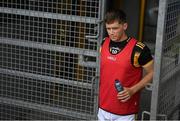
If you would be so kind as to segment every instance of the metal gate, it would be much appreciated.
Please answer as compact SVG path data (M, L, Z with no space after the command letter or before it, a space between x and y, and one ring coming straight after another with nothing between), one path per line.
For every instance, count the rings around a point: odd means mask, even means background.
M155 71L153 80L152 93L151 106L150 119L154 120L155 119L163 120L174 119L180 119L180 94L179 96L180 88L180 35L180 1L178 0L160 0L159 5L158 23L157 28L156 44L155 51Z
M104 12L105 4L102 0L21 0L1 0L0 3L0 120L13 120L17 119L30 120L46 120L57 120L66 119L64 120L77 119L95 119L97 111L98 80L97 80L99 73L99 51L100 40L102 40L102 20Z

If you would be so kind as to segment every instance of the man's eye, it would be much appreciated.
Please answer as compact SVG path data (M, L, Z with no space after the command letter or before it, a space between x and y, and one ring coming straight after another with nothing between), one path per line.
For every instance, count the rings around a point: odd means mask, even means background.
M111 28L114 30L119 29L117 27L115 28Z

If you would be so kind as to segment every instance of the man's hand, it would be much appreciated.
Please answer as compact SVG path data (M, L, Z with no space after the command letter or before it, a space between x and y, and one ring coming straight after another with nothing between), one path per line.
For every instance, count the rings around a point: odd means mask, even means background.
M133 92L131 88L128 88L124 87L124 90L120 92L117 94L117 98L122 102L125 102L130 99L133 94Z

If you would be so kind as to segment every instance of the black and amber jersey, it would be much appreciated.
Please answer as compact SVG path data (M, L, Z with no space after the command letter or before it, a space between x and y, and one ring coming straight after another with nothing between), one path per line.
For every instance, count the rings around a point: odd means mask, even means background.
M146 65L148 63L153 60L153 57L152 57L150 49L145 44L141 42L137 42L136 45L133 50L131 57L131 62L133 66L138 67ZM109 50L111 54L115 55L122 51L123 49L127 44L131 38L129 37L128 39L120 42L115 42L111 40L109 46ZM102 45L104 43L105 39L104 39L101 44Z

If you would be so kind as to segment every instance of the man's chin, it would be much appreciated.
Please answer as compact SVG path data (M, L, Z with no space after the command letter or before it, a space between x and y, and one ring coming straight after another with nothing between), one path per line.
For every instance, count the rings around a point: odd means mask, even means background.
M117 41L117 39L113 38L110 39L113 41Z

